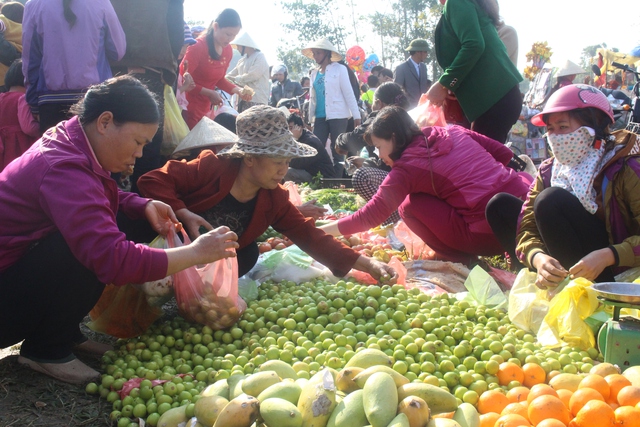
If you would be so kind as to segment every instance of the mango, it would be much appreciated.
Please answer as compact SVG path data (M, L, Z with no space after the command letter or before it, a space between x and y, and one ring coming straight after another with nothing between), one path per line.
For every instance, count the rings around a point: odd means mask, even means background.
M398 395L397 388L393 379L390 375L382 372L378 372L370 376L363 388L363 404L367 420L371 423L372 427L386 427L396 415L396 411L398 403Z
M267 427L302 427L302 415L296 406L290 402L286 400L278 398L270 398L261 402L260 407L260 415Z
M359 386L355 383L354 378L356 376L364 370L363 368L351 367L353 368L346 368L339 372L336 378L336 385L337 389L341 391L346 393L350 393L363 387Z
M404 413L399 413L391 422L387 427L410 427L409 421L407 417Z
M565 389L574 392L577 390L579 385L582 380L582 376L576 374L566 373L562 373L555 376L549 381L549 385L556 390Z
M455 412L452 419L460 424L461 427L480 427L480 417L478 412L475 407L471 404L467 403L462 403Z
M302 391L301 387L295 382L286 380L279 383L273 384L260 393L257 398L261 403L270 398L280 398L288 401L297 406L297 404Z
M364 410L363 401L363 390L357 390L344 397L342 401L338 403L336 407L331 415L327 424L327 427L362 427L368 424L368 421Z
M633 385L637 387L640 387L640 366L633 366L628 368L624 371L622 375L629 380L632 384Z
M234 399L243 393L242 388L242 383L247 376L243 374L235 374L230 376L227 380L229 387L229 395L228 400L232 400Z
M243 380L242 385L242 389L245 394L256 397L263 391L267 388L282 381L275 371L266 371L252 374Z
M416 396L407 396L398 404L398 413L404 413L407 417L410 427L424 427L430 420L430 409L424 400Z
M317 373L311 378L303 389L298 402L297 408L301 412L303 420L302 427L325 427L332 413L336 406L335 374L329 369L325 368Z
M368 348L357 352L346 364L344 368L357 367L365 369L371 367L371 366L382 365L390 367L393 365L393 361L390 356L389 356L380 350Z
M389 374L394 380L397 387L407 384L411 381L402 375L388 366L381 365L377 365L368 368L363 371L354 377L353 380L359 388L363 388L366 381L371 375L377 372L383 372Z
M432 418L428 424L427 423L426 427L461 427L459 423L452 419L444 418Z
M218 417L213 427L250 427L256 420L259 415L259 402L255 397L242 394L241 395L230 401L224 408Z
M223 397L228 400L230 396L229 393L229 384L227 379L216 381L216 382L208 386L202 391L201 395L206 396L217 395Z
M229 402L228 400L223 397L216 395L205 395L204 390L199 399L196 401L194 415L201 424L207 427L213 426L220 413Z
M186 405L181 407L172 408L163 413L158 420L157 427L178 427L182 424L186 423L188 419L186 415Z
M409 396L417 396L424 400L430 409L432 414L446 413L455 411L458 407L457 401L455 396L439 387L423 383L410 383L397 388L398 398L401 400Z
M286 362L279 360L270 360L260 365L260 372L273 371L277 373L279 377L283 379L290 378L294 380L298 378L296 371L288 364Z

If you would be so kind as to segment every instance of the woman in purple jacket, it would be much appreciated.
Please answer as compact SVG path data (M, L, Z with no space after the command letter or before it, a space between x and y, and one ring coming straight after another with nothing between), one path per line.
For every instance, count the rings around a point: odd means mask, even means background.
M72 383L83 383L97 377L99 373L75 358L73 350L97 353L107 351L106 346L88 340L79 331L79 323L99 299L106 284L119 285L157 280L193 265L207 263L236 254L228 249L237 248L237 236L224 226L206 233L187 246L168 250L154 249L131 242L118 228L115 217L119 210L133 219L146 218L157 233L166 234L177 220L171 208L164 203L121 192L110 175L131 168L158 128L159 112L155 98L144 85L131 76L122 76L91 87L83 99L71 109L78 115L49 130L20 157L8 165L0 174L0 313L0 349L23 340L18 362L57 379Z
M500 192L506 192L520 198L526 196L531 177L524 173L518 173L507 167L513 156L511 150L496 141L458 126L418 128L406 111L399 107L389 106L381 110L367 129L365 140L378 149L380 159L390 166L391 170L371 200L361 209L352 215L323 227L328 234L339 235L365 231L380 224L396 209L409 228L421 238L435 253L435 258L469 264L479 255L494 255L502 252L501 246L493 234L484 214L486 205L492 196Z

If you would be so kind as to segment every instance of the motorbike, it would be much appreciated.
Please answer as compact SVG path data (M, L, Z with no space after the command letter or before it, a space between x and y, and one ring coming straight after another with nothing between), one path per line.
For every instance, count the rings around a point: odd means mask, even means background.
M598 88L608 99L612 109L613 110L614 122L610 127L611 130L617 130L626 128L629 122L633 122L633 108L634 102L624 91L602 87ZM600 69L594 64L591 69L597 76L601 75ZM614 61L612 64L617 67L627 67Z
M636 133L640 133L640 73L625 64L621 64L616 62L612 62L612 66L633 74L635 78L635 83L633 87L632 92L635 96L630 105L630 111L627 123L626 124L626 129Z

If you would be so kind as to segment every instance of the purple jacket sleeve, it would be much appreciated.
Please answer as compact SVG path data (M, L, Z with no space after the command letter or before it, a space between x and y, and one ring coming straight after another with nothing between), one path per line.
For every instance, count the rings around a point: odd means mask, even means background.
M65 239L74 256L86 267L95 273L100 281L107 284L123 285L127 283L141 283L166 277L168 259L164 250L154 249L128 241L117 226L111 201L106 197L103 182L77 163L66 162L53 166L45 176L40 184L40 204L44 212L50 217ZM133 195L122 201L126 209L136 210L135 205L143 199Z
M400 205L410 192L411 184L411 179L410 174L402 168L393 168L384 180L376 193L366 205L353 214L338 221L338 228L342 234L352 234L357 232L366 231L379 225L391 215Z
M120 60L124 57L126 50L126 37L123 29L113 7L109 1L107 1L105 7L104 23L106 31L105 36L105 52L108 59L114 61Z

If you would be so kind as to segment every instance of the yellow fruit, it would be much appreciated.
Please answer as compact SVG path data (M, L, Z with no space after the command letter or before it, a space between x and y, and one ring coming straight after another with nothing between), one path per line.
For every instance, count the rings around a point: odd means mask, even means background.
M459 423L461 427L476 427L480 426L480 416L478 412L474 406L468 403L462 403L459 407L455 412L452 419L458 423Z
M280 378L284 379L289 378L294 380L298 378L296 371L292 367L292 366L285 362L280 360L270 360L260 365L260 372L273 371L277 373Z
M217 395L201 396L195 404L194 416L197 418L200 423L206 426L212 426L223 409L230 402L223 397Z
M325 427L330 417L336 406L335 378L332 371L325 368L314 375L308 382L302 390L297 407L302 415L303 422L302 427Z
M386 373L392 377L397 387L407 384L410 382L407 378L391 368L387 366L380 365L376 365L368 368L356 375L353 380L359 388L363 388L365 383L370 376L377 372L382 372Z
M336 385L337 389L346 393L350 393L361 388L354 382L354 377L365 370L362 368L352 367L350 368L346 368L339 372L336 378Z
M565 389L574 392L577 390L582 379L581 375L566 373L562 373L555 376L549 381L549 385L556 390L561 389Z
M428 423L430 419L430 411L428 406L424 400L415 396L409 396L405 398L398 404L397 413L404 413L407 417L409 421L410 427L422 427Z
M244 393L243 392L242 387L242 383L247 376L243 374L235 374L230 376L227 380L229 388L229 396L228 400L232 400Z
M242 385L242 389L245 394L256 397L263 391L269 387L282 381L281 380L277 373L273 371L265 371L252 374L243 380Z
M255 397L242 394L228 403L224 408L218 417L213 427L250 427L255 421L259 414L259 402Z
M593 366L589 373L590 374L600 375L600 376L604 377L611 374L620 374L620 370L617 366L607 362L603 362Z
M421 398L426 402L430 409L432 414L446 413L455 411L459 407L455 396L439 387L423 383L410 383L397 388L398 399L402 400L408 396L416 396Z
M260 415L267 426L280 427L302 427L302 415L294 404L286 400L278 398L270 398L260 402Z
M287 380L274 384L267 388L258 395L257 399L262 402L270 398L280 398L288 401L295 405L297 405L302 389L297 383L289 380Z
M229 401L229 385L226 379L216 381L216 382L208 386L202 391L201 396L208 396L217 395L223 397Z
M393 365L393 360L386 354L380 350L374 349L365 349L358 352L349 360L345 366L345 368L355 367L359 367L365 369L371 367L371 366L382 365L390 367Z
M461 427L460 424L452 419L444 418L432 418L431 421L424 427Z
M632 385L639 387L640 387L640 366L633 366L628 368L624 371L622 375L630 381Z
M408 418L407 418L405 414L401 413L394 418L388 426L389 427L410 427Z
M181 406L179 407L170 409L163 413L159 419L156 427L178 427L182 423L186 423L187 419L185 411L187 406Z
M363 426L368 424L363 404L363 390L356 390L345 397L342 401L338 403L331 415L327 424L327 427L342 427Z
M378 372L370 376L363 388L363 405L366 416L372 427L386 427L391 421L395 417L398 404L398 390L392 377L386 373Z

